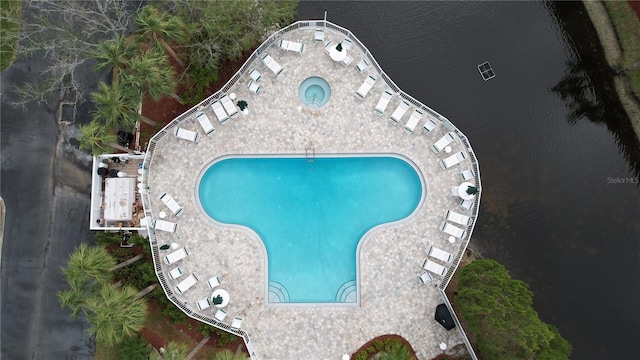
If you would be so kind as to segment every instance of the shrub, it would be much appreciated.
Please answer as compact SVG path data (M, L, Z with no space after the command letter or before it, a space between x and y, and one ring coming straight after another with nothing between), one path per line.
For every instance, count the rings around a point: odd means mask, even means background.
M116 347L115 355L118 360L147 360L148 358L149 351L147 348L147 343L145 339L138 335L135 336L127 337Z

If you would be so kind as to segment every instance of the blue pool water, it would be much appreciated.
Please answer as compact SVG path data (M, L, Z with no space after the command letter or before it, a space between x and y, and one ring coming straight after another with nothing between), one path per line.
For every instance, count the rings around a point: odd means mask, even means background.
M356 251L359 241L366 232L377 225L403 219L414 212L422 196L422 183L415 169L403 159L387 156L383 157L320 157L311 162L304 158L274 158L234 157L215 162L203 173L199 186L199 199L206 213L218 222L245 226L253 230L261 237L267 252L268 262L269 302L320 303L354 302L356 288Z
M299 87L298 91L301 102L305 105L311 107L320 107L324 105L329 101L331 94L331 89L328 83L323 78L314 76L304 80Z

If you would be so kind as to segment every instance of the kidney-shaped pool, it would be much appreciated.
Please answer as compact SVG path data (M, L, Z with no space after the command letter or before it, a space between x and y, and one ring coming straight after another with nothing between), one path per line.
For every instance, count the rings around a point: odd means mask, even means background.
M268 298L270 303L330 303L334 305L355 303L357 298L357 249L359 241L369 230L378 225L402 220L416 211L423 194L423 183L417 169L401 157L389 156L340 156L307 158L303 157L227 157L213 162L204 171L197 186L200 204L206 213L217 222L245 226L256 232L262 240L267 251L268 267Z

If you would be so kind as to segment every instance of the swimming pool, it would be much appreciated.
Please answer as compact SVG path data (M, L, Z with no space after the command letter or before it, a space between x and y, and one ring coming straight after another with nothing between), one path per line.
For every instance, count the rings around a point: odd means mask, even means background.
M255 231L264 243L268 261L268 298L270 303L355 303L357 298L357 249L359 240L374 226L404 219L413 213L421 201L423 190L421 178L414 166L399 157L390 156L319 157L308 159L304 157L229 157L215 161L204 170L198 185L199 201L205 212L217 222L245 226Z

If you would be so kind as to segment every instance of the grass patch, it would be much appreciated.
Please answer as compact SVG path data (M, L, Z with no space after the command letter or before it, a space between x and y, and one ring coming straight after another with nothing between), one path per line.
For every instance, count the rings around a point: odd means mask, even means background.
M623 54L623 66L625 69L640 62L640 21L627 1L606 1L604 3L609 13L615 28L618 38L620 42ZM636 97L640 97L640 66L624 71L629 78Z
M7 21L4 16L0 23L0 27L2 30L2 35L0 38L0 72L12 64L15 58L15 51L17 44L17 38L19 29L21 9L22 4L20 0L2 0L0 3L0 11L4 14L9 14L14 21Z

